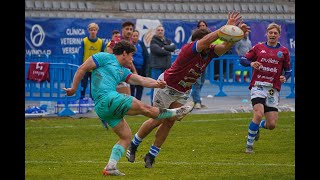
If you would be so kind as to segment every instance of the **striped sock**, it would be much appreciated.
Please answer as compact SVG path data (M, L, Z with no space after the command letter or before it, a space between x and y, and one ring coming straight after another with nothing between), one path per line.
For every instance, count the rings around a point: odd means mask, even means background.
M131 144L134 144L135 146L139 146L139 145L142 141L142 139L138 136L137 132L131 142Z
M155 158L157 155L158 157L159 152L161 148L156 147L156 146L153 145L150 147L149 154Z
M159 108L159 115L154 119L156 120L168 118L170 118L176 115L176 111L178 110L174 109L167 109Z
M247 146L253 146L254 140L256 135L259 128L259 125L254 123L252 120L250 124L249 123L248 133Z
M263 120L262 120L259 125L259 128L267 128L265 126L265 122L267 121Z

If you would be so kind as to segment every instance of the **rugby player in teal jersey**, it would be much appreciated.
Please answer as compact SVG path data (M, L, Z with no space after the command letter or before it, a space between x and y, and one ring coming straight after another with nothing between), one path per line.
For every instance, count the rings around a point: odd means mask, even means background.
M124 118L125 115L143 115L158 120L174 117L181 118L192 110L192 106L183 106L179 108L171 109L166 109L155 107L145 104L133 97L116 91L116 87L119 82L126 82L135 85L139 85L150 88L165 88L167 83L163 80L155 80L151 78L141 76L137 74L134 74L126 67L132 64L133 56L136 50L134 46L129 42L123 40L115 45L113 49L113 55L102 51L91 56L79 67L74 76L71 88L63 88L68 96L74 95L83 76L86 72L92 70L92 95L95 106L95 111L103 123L106 122L118 136L120 139L113 147L109 161L105 168L103 170L103 175L112 175L117 176L126 175L117 169L117 163L130 143L132 136L131 130Z

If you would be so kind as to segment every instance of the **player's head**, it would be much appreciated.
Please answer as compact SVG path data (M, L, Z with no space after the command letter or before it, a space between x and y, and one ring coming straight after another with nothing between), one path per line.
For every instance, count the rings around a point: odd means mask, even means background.
M89 30L93 28L97 30L98 32L99 28L98 24L94 23L90 23L87 28Z
M131 53L135 53L136 49L134 45L133 45L129 42L125 40L121 40L120 42L116 43L114 47L113 48L113 54L118 55L120 55L124 53L124 50L127 54Z
M125 40L123 40L115 44L115 46L113 48L113 54L116 55L117 58L120 64L124 66L130 67L132 63L133 59L133 54L134 54L136 50L135 46L131 43Z
M267 33L266 36L267 34L268 44L271 45L275 45L277 44L279 37L280 39L281 30L281 26L275 23L272 23L268 25L267 29Z
M156 28L156 32L155 33L158 38L163 39L164 37L164 35L165 31L163 26L162 25L158 25Z
M204 29L199 29L195 30L192 34L191 41L194 41L202 39L203 37L211 32L208 28Z
M270 23L267 28L267 32L268 31L275 28L278 32L280 35L281 33L281 26L273 22L274 23Z
M120 33L121 32L117 30L113 30L112 33L112 40L117 41L121 40L120 39L120 35L121 37Z
M132 36L132 41L133 43L137 43L139 39L139 31L138 30L134 30Z
M131 21L127 21L123 23L122 24L122 35L124 39L129 40L131 37L135 26L134 23L131 22Z
M203 20L199 20L201 21L198 21L197 28L200 29L204 29L208 28L208 27L207 23Z
M99 28L98 24L94 23L90 23L87 28L88 31L91 38L95 38L99 29Z

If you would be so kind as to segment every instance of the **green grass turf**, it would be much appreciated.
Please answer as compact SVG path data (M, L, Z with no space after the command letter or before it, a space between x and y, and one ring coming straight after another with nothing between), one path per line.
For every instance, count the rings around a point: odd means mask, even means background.
M280 112L277 126L273 131L262 129L260 133L260 139L254 143L255 154L244 154L248 125L252 117L252 113L222 114L191 114L187 116L180 122L176 122L172 129L157 158L155 163L151 169L144 168L143 156L147 153L154 139L155 130L145 138L138 149L135 163L129 163L124 154L118 164L119 170L127 175L123 177L107 177L121 179L256 179L295 179L295 112ZM25 179L72 179L76 180L105 179L101 173L109 158L112 148L118 139L113 130L106 130L102 125L99 119L73 119L64 117L50 118L26 119L25 128ZM147 118L143 116L125 116L134 136L140 126Z

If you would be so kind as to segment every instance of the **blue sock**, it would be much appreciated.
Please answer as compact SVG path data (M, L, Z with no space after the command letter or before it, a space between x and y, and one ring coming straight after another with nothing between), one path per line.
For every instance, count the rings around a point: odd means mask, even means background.
M157 147L153 145L150 147L149 153L154 159L157 155L158 156L160 150L161 149Z
M135 145L136 147L140 145L139 144L143 141L142 140L138 135L137 133L136 133L132 141L131 140L131 144Z
M265 122L267 121L263 120L262 120L259 125L259 128L267 128L265 126Z
M256 135L259 128L259 125L254 123L252 120L250 124L249 123L248 133L247 146L252 146Z

